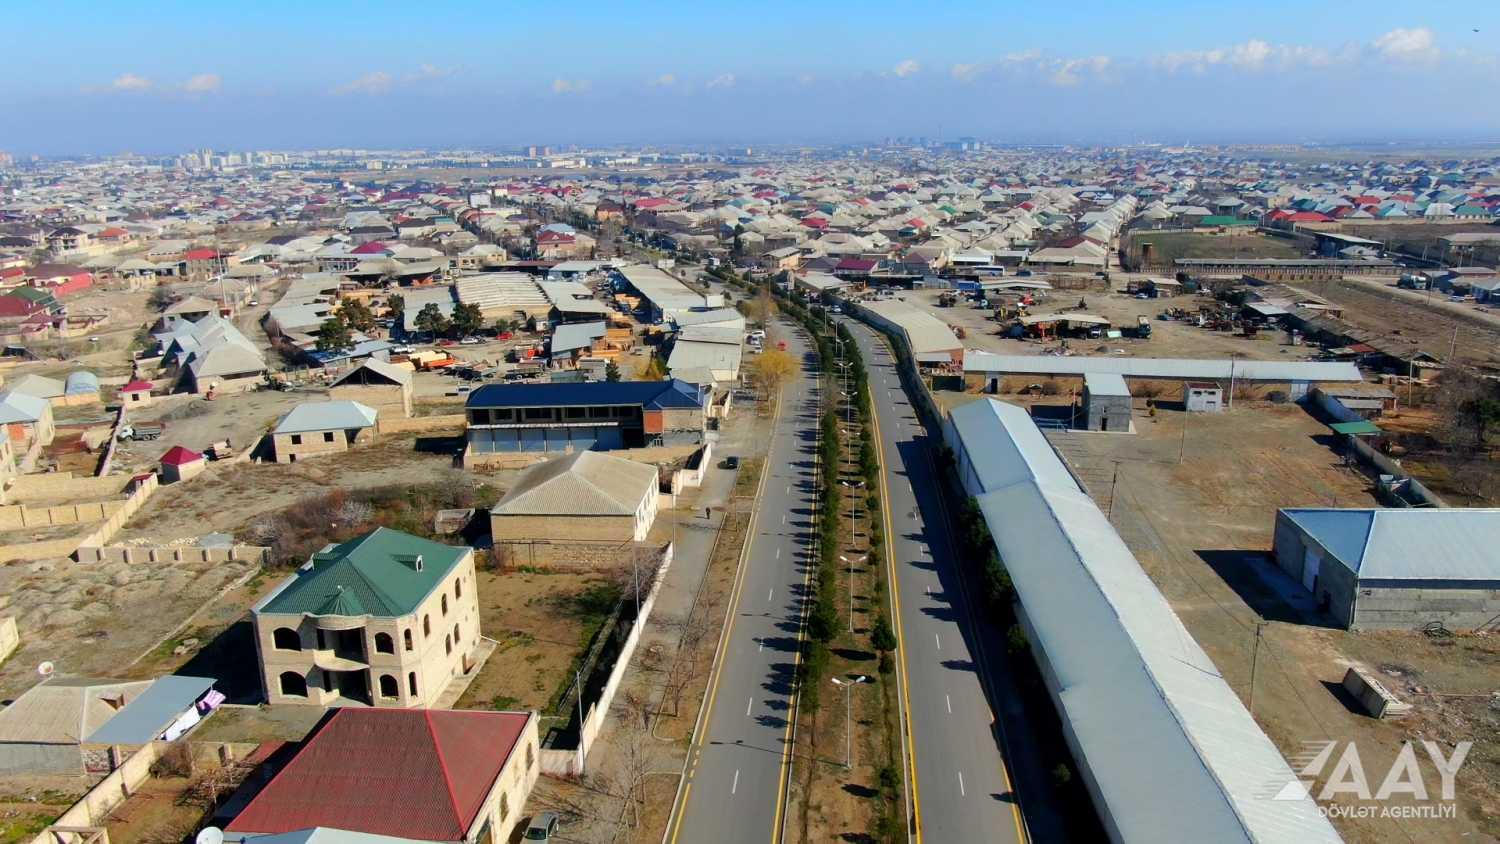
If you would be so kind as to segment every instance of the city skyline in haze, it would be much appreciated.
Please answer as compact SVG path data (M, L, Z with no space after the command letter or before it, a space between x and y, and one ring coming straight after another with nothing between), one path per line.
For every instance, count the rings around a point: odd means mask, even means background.
M424 7L265 3L253 10L169 3L123 8L83 1L12 10L12 68L31 68L0 81L0 106L12 117L0 128L0 148L19 154L172 153L195 147L242 149L498 147L528 143L631 144L859 143L888 136L977 137L1013 143L1479 141L1500 138L1500 111L1491 104L1500 76L1500 16L1493 4L1453 3L1416 9L1388 4L1262 2L1248 20L1243 7L1204 8L1172 0L1139 7L1085 2L1057 8L963 2L920 8L884 2L813 8L773 1L745 11L667 3L638 7L586 2L561 7L452 4Z

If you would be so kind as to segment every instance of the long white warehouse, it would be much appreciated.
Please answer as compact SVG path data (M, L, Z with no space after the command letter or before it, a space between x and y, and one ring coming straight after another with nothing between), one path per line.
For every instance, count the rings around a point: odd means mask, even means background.
M1109 837L1116 842L1336 842L1340 837L1310 798L1272 799L1280 787L1295 782L1295 774L1185 627L1102 512L1084 492L1023 408L984 398L951 411L944 436L955 453L964 488L975 497L1018 594L1021 621L1063 724L1066 738Z
M1220 359L1131 358L1111 357L1032 355L1001 355L969 349L965 352L963 365L966 374L995 376L1009 374L1080 376L1090 373L1108 373L1130 378L1202 380L1238 380L1288 383L1359 382L1365 380L1353 363L1312 361L1261 361Z

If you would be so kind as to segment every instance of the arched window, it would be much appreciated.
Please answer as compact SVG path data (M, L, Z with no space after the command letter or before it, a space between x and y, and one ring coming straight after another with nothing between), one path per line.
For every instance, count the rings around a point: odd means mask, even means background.
M452 641L449 636L445 635L445 652L450 655L452 651Z
M395 652L394 643L393 638L387 633L381 632L376 634L374 642L376 652L391 654Z
M296 629L281 627L273 630L273 644L276 649L298 651L302 650L300 635Z
M499 808L499 821L503 824L508 815L508 794L502 792Z
M398 696L399 692L399 687L398 682L395 676L387 674L382 674L379 679L380 696L387 698L394 698Z
M460 627L456 622L453 629L453 639L456 645L461 642L460 631Z
M408 679L409 695L412 697L416 697L418 693L417 680L417 675L413 672L409 672Z
M526 746L526 770L530 771L534 762L534 755L532 747L529 743Z
M424 614L423 621L423 631L424 637L431 636L430 616Z
M441 596L440 602L441 608L441 612L445 617L448 612L448 599L446 594Z
M281 694L288 696L306 697L308 692L306 678L298 672L288 671L279 675L279 682Z
M403 630L404 649L407 651L413 651L413 642L412 633L410 629Z
M458 577L455 581L455 586L454 593L455 599L460 599L462 596L462 579Z

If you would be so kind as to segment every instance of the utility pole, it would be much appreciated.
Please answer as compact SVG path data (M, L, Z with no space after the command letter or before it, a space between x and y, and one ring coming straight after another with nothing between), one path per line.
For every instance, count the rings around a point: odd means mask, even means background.
M1455 325L1452 338L1450 345L1450 353L1445 365L1451 366L1456 356L1456 344L1459 331L1459 326Z
M1256 621L1255 634L1252 655L1252 663L1247 708L1253 717L1253 712L1257 670L1258 666L1258 654L1262 637L1262 632L1268 621Z

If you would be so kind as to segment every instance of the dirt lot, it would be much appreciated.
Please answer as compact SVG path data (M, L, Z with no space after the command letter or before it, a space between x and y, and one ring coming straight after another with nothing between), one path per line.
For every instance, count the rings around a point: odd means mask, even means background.
M60 673L110 677L118 674L227 586L250 574L253 567L244 563L182 564L170 566L131 565L123 563L76 564L66 561L8 565L0 568L0 612L16 615L22 647L0 668L0 697L12 698L36 682L35 665L44 660L54 661Z
M1139 314L1151 318L1152 336L1145 340L1129 337L1113 340L1069 339L1068 346L1075 354L1141 357L1235 357L1260 360L1299 360L1313 350L1286 345L1285 336L1278 332L1264 332L1252 338L1196 327L1183 322L1159 320L1157 316L1170 307L1196 311L1199 303L1209 300L1190 295L1141 300L1123 293L1052 291L1050 297L1031 309L1031 313L1044 314L1074 309L1081 297L1086 301L1085 312L1112 319L1117 326L1133 326ZM993 309L976 309L966 302L946 309L936 306L939 291L917 291L902 294L907 301L919 305L949 325L965 329L964 346L1005 355L1036 355L1059 346L1058 341L1018 340L998 336L1004 326L992 319ZM1123 276L1111 279L1117 289L1123 289Z
M160 424L164 430L158 440L121 442L116 452L116 463L124 472L156 468L160 456L173 446L179 445L201 452L215 442L228 438L237 451L253 447L286 412L299 403L327 399L325 392L300 390L284 392L266 390L224 396L211 401L188 395L174 396L141 410L131 412L129 418L133 422Z
M1223 234L1178 232L1162 233L1141 230L1128 234L1126 248L1131 256L1139 257L1142 243L1152 244L1152 266L1168 267L1178 258L1305 258L1308 250L1297 241L1256 234Z
M343 453L290 464L211 464L207 472L186 484L164 486L118 536L116 542L143 541L158 543L215 532L231 532L262 514L283 508L307 495L334 487L349 489L396 483L419 477L430 480L437 476L469 477L452 468L452 455L435 436L400 435L387 437L370 446ZM489 482L507 486L514 473L487 475Z
M1481 636L1432 641L1419 632L1356 634L1333 628L1298 585L1279 571L1267 555L1277 506L1372 506L1367 480L1344 466L1325 445L1326 428L1297 407L1248 402L1217 416L1161 411L1153 419L1138 410L1136 435L1070 433L1049 435L1228 682L1248 702L1257 625L1262 622L1253 713L1286 756L1302 752L1304 741L1355 740L1366 770L1378 782L1406 739L1474 740L1476 744L1457 780L1456 819L1339 818L1334 822L1350 841L1486 839L1500 834L1499 713L1489 706L1488 695L1500 686L1500 644ZM1395 693L1415 705L1415 715L1403 721L1378 722L1354 713L1334 689L1348 666L1357 663L1384 673ZM1422 768L1429 787L1437 792L1437 773L1429 765Z
M463 709L536 710L545 713L559 688L572 682L569 669L575 656L588 646L595 630L613 605L616 591L604 574L584 572L498 572L488 568L477 573L481 632L499 644L454 708Z
M1400 292L1383 290L1370 280L1345 280L1336 282L1299 282L1294 286L1344 306L1343 320L1378 335L1391 335L1402 340L1415 341L1422 350L1446 361L1452 348L1458 359L1500 372L1500 328L1495 325L1491 314L1474 312L1473 305L1452 306L1439 294L1434 294L1435 303Z

